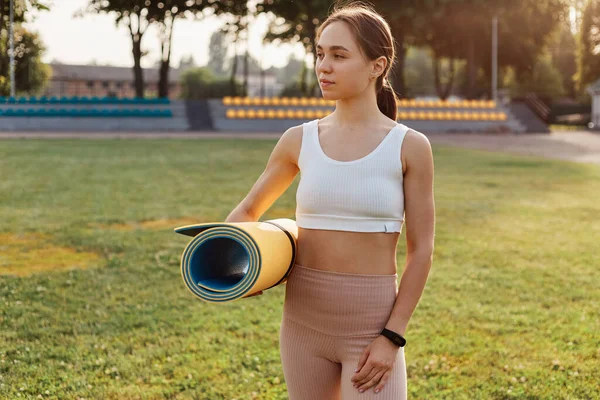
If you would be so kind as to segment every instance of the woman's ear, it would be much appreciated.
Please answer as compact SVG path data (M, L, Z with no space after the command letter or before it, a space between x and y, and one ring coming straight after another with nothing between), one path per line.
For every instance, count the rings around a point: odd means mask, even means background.
M380 56L377 60L373 61L372 66L371 78L376 78L383 74L384 73L387 66L387 60L385 56Z

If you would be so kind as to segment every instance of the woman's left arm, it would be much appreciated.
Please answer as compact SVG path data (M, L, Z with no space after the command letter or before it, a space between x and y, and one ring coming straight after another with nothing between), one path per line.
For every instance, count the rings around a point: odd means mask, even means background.
M385 328L404 335L409 321L419 301L425 286L433 259L435 223L435 212L433 188L434 168L432 150L427 136L410 130L405 137L402 152L405 166L404 179L405 219L407 243L407 257L398 292L392 311ZM352 380L355 388L362 392L376 385L375 392L382 390L389 378L399 348L381 334L364 349Z
M434 177L434 162L430 143L426 136L416 132L405 138L406 143L401 154L405 154L406 170L404 177L405 216L407 248L406 263L402 276L397 297L390 317L385 327L404 336L409 321L422 295L429 273L433 259L435 228Z

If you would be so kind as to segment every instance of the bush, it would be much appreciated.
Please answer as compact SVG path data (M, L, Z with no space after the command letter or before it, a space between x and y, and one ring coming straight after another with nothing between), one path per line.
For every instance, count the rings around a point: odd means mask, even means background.
M182 90L182 98L190 100L208 98L220 98L226 96L244 96L244 89L242 83L236 81L232 91L230 78L217 78L207 67L201 67L187 70L183 73L181 78Z

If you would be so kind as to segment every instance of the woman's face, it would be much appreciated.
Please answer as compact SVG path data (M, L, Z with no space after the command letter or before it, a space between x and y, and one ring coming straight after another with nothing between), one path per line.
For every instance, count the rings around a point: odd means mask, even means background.
M328 100L335 100L359 95L368 89L374 91L376 79L385 69L386 60L383 56L375 61L367 61L360 50L349 27L343 22L337 21L328 25L322 32L317 44L317 57L315 67L315 72L324 98ZM321 82L322 79L334 82L332 85Z

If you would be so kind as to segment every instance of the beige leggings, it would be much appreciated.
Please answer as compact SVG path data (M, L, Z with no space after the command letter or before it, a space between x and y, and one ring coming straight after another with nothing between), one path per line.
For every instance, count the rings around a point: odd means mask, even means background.
M284 307L280 333L280 352L284 375L290 400L364 400L369 399L392 400L405 400L407 396L407 380L404 348L399 349L392 371L392 375L380 392L374 393L375 386L360 394L353 386L352 379L364 348L377 337L388 321L397 295L397 275L375 275L353 274L318 270L295 264L286 283Z

